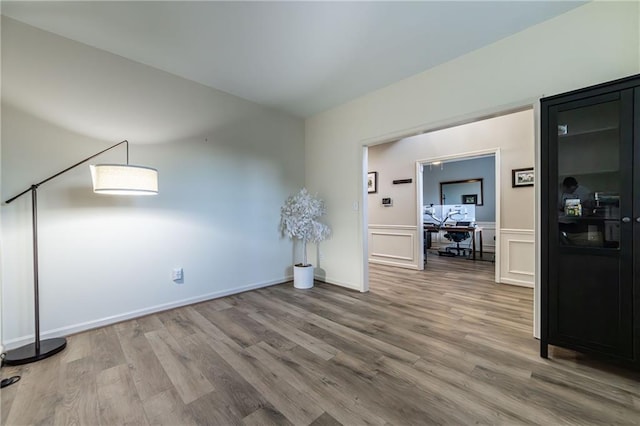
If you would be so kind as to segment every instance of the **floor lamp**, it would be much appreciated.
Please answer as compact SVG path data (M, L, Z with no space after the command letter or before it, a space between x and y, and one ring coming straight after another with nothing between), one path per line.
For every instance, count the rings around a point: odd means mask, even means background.
M63 350L67 343L65 338L40 339L39 308L38 244L37 223L37 188L47 182L114 148L124 144L126 148L126 164L103 164L90 166L93 184L94 192L101 194L130 195L154 195L158 193L157 170L148 167L129 165L129 152L128 141L124 140L89 157L31 186L22 192L6 201L6 205L30 192L32 200L33 264L34 286L35 338L34 342L7 352L3 363L10 365L19 365L37 361L47 358Z

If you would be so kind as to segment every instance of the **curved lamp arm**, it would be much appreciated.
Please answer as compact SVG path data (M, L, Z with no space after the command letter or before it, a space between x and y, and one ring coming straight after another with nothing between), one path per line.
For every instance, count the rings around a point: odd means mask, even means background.
M102 154L123 144L127 145L126 146L126 154L127 164L129 164L129 148L127 140L123 140L89 157L82 160L47 178L36 184L31 185L25 190L13 197L4 202L8 204L28 192L32 191L35 187L36 189L41 185L65 173L90 160Z

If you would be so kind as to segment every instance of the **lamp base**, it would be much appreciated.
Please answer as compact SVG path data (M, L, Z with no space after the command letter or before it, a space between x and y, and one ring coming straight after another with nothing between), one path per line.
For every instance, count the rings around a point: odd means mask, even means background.
M4 360L4 364L9 365L20 365L38 361L54 355L63 350L66 346L67 342L65 338L53 338L40 341L40 350L36 352L35 342L12 350L8 351Z

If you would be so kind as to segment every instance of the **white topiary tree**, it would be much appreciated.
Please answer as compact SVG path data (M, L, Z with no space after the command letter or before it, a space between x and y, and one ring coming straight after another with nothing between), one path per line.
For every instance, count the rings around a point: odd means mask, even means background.
M316 243L325 240L330 234L330 228L317 220L325 213L324 201L313 196L303 187L298 193L289 197L281 209L281 216L280 229L282 234L292 239L298 239L302 241L303 261L302 266L308 266L306 246L308 242Z

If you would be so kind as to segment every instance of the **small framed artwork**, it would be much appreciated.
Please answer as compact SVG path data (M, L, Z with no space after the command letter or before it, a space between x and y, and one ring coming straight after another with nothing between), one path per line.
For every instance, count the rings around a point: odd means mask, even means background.
M462 204L471 204L476 205L477 203L477 194L465 194L467 195L462 195Z
M367 181L368 194L369 193L377 193L377 181L378 173L376 172L368 172Z
M534 167L529 168L515 169L512 170L512 187L533 186L535 178L534 171Z

